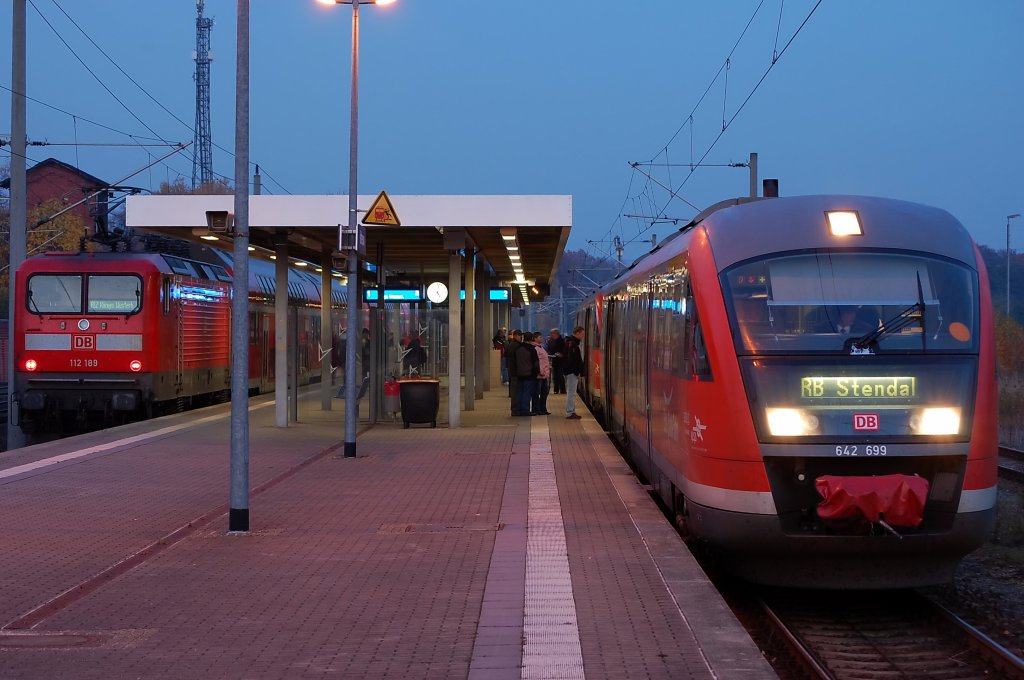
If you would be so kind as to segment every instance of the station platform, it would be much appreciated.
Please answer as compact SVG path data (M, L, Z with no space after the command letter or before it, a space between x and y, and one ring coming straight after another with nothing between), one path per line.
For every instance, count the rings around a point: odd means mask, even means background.
M356 458L342 458L344 408L321 412L314 396L301 406L299 423L277 429L272 401L250 401L250 534L227 535L230 443L227 404L0 454L0 678L55 678L771 678L774 672L593 419L565 420L563 395L549 396L550 417L511 417L503 390L492 390L456 429L380 424L359 433Z

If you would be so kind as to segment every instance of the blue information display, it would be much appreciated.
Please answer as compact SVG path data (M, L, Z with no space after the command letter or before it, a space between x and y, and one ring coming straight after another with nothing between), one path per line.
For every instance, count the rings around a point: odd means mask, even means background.
M423 300L422 290L415 288L387 288L384 291L383 301L388 302L413 302ZM373 288L364 289L364 301L369 302L376 302L380 300L380 293L379 289Z
M415 288L385 288L383 301L388 302L415 302L424 300L422 290ZM493 302L508 302L511 298L511 288L498 287L489 289L489 300ZM365 288L364 293L364 302L380 302L380 290L376 288ZM465 290L460 290L460 299L465 301Z
M489 291L489 300L493 302L508 302L511 298L511 290L508 288L491 288ZM466 298L465 290L460 290L460 300L465 300Z

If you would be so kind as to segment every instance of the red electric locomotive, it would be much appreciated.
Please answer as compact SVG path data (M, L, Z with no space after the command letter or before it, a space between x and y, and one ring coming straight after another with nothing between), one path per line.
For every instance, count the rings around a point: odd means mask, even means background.
M82 253L74 254L50 253L27 260L17 273L16 286L24 303L16 312L15 377L19 423L30 431L71 416L81 422L100 416L106 423L114 413L152 412L157 405L230 389L230 274L222 267L159 254Z
M29 432L88 427L181 409L230 394L231 275L225 266L163 254L143 253L49 253L28 259L17 271L15 284L22 302L15 316L15 400L18 424ZM251 270L250 295L250 393L266 392L273 387L273 306L273 278L254 274ZM296 280L289 290L302 291L305 299L289 301L296 312L296 361L300 385L319 375L319 295L308 282ZM302 274L292 272L289 279L300 279Z
M945 211L896 200L841 196L727 200L705 211L584 303L578 321L587 328L588 372L580 390L643 477L649 480L689 536L710 546L726 568L753 582L802 587L904 587L949 582L961 557L983 543L994 524L997 481L996 385L992 311L986 270L973 241L959 222Z

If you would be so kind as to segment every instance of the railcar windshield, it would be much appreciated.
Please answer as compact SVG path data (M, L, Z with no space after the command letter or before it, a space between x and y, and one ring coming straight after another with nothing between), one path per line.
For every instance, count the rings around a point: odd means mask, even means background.
M975 272L962 264L915 253L848 251L824 251L772 256L736 265L721 274L737 349L741 355L783 352L845 352L865 348L873 352L977 352L977 278Z
M26 305L31 314L133 314L140 311L142 302L142 281L139 276L130 274L89 275L75 274L36 274L29 277L27 286Z

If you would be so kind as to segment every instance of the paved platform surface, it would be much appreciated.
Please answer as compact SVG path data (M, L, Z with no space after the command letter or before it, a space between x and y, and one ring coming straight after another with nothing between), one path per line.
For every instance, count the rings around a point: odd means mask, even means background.
M776 676L592 418L565 420L563 396L550 396L551 417L509 418L507 398L492 390L457 429L379 425L359 435L355 460L341 457L343 401L325 413L317 400L302 404L299 423L284 429L273 427L273 406L254 402L250 415L251 530L248 535L227 535L229 420L225 405L0 454L0 678L767 678Z

